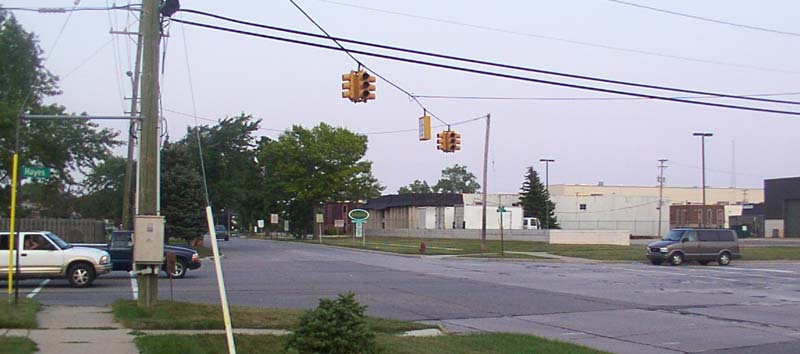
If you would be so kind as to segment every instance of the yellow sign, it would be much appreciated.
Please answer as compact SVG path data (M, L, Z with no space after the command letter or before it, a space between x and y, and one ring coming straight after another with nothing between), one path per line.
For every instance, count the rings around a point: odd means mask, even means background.
M431 118L429 115L425 115L419 118L419 141L426 141L431 139Z

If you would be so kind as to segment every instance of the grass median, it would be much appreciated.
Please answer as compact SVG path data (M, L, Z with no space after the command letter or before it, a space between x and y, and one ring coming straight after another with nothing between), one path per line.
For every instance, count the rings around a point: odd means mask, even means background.
M140 330L183 329L224 329L220 305L165 301L160 301L156 306L149 308L138 307L135 301L127 300L117 300L113 305L113 311L115 318L128 328ZM234 328L279 329L289 330L295 326L304 311L295 309L231 307L231 320ZM367 317L367 323L375 332L391 334L420 329L435 328L429 325L383 318Z
M7 354L31 354L37 352L38 349L35 343L27 338L21 337L8 336L0 337L0 353Z
M368 237L366 241L366 249L402 254L420 254L420 246L424 241L426 248L425 255L467 255L475 257L497 258L501 248L501 242L497 240L486 240L486 251L481 251L480 240L472 239L440 239L418 238L388 237ZM542 242L518 241L503 241L503 247L505 251L518 252L543 252L556 255L597 260L618 261L645 261L645 245L624 246L608 245L576 245L550 244ZM800 247L776 246L766 247L741 247L742 260L800 260ZM354 240L350 238L323 238L323 244L360 249L364 248L360 239ZM309 243L319 243L319 240L292 240ZM507 256L517 258L536 258L535 256L519 257L508 253Z
M23 329L37 328L36 314L40 309L39 303L34 300L22 298L18 303L9 302L4 299L0 301L0 328L7 329L16 329L25 328Z
M581 346L528 335L497 333L450 335L431 337L403 337L384 335L377 335L377 341L384 354L525 354L531 353L546 354L600 354L604 352ZM170 354L174 353L193 354L214 354L227 352L226 341L224 335L159 335L157 336L140 336L136 338L136 343L142 354ZM235 339L237 352L252 354L283 354L285 338L280 336L260 335L236 335Z

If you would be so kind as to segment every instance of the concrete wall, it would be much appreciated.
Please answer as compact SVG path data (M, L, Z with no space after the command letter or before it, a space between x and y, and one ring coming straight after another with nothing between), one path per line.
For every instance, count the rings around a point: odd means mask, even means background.
M506 194L487 194L487 206L496 208L501 205L506 207L517 206L520 201L518 193L508 193ZM481 205L483 200L482 194L478 193L465 193L463 196L464 205L470 206Z
M482 206L475 206L465 205L463 209L464 220L466 229L481 229L482 223ZM507 212L503 213L503 229L522 229L523 219L523 211L521 207L506 207ZM487 205L487 218L486 225L487 229L500 229L500 213L496 212L498 207Z
M659 189L657 185L651 186L612 186L551 184L549 188L551 196L600 195L631 196L641 196L658 197ZM731 204L738 202L760 203L764 201L764 189L754 188L706 188L706 194L707 204L716 204L721 201ZM689 202L694 203L702 203L702 188L696 187L678 187L664 186L663 191L664 199L668 199L675 203L687 204Z
M549 230L549 242L553 244L598 244L621 245L630 245L628 230ZM436 230L408 229L366 229L365 234L369 237L397 237L429 239L433 238L454 239L481 239L481 230L460 229ZM548 230L504 230L502 239L512 241L525 241L548 242ZM500 230L494 229L487 229L487 240L500 240Z
M555 212L557 218L562 229L569 230L630 230L632 235L643 236L658 236L658 197L653 197L606 195L565 195L551 197L556 205ZM661 231L662 235L669 230L669 214L668 207L670 200L664 199L664 208L662 212ZM581 205L585 206L585 209L581 209Z
M617 245L630 246L630 232L627 230L550 230L549 243L554 244L600 244Z
M784 232L784 219L766 219L765 222L765 228L764 233L766 238L778 237L782 238L785 237ZM776 235L774 230L778 230Z

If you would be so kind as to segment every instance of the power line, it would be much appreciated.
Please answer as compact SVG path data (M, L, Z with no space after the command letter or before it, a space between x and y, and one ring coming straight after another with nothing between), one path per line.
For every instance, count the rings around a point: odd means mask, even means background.
M420 65L471 73L516 80L570 88L653 99L690 104L726 108L779 114L796 115L800 116L800 112L769 109L755 107L724 104L686 100L628 91L617 90L545 80L488 71L455 66L375 53L351 49L349 52L368 56ZM250 36L308 46L337 51L342 51L341 48L309 42L240 30L184 20L173 19L177 22L189 25ZM731 96L737 98L739 96Z
M647 98L627 97L524 97L502 96L471 96L449 95L421 95L415 94L415 97L426 99L450 99L473 100L521 100L544 101L609 101L632 100L644 100ZM783 96L800 95L800 92L786 92L784 93L750 94L742 95L737 95L743 97L756 97ZM708 95L704 96L674 96L670 98L683 99L708 99L719 98L719 96L713 96Z
M742 28L785 35L800 37L800 33L778 30L768 28L737 23L700 16L684 13L658 8L630 2L617 0L606 0L608 1L624 5L640 8L672 15L690 18L702 21L720 24Z
M447 123L429 110L415 97L411 93L389 80L379 74L375 71L364 64L352 55L339 41L339 40L333 37L320 25L304 10L293 0L289 0L301 13L321 31L324 33L327 38L332 40L335 43L352 59L360 66L362 66L389 84L405 94L414 101L428 114L446 125Z
M186 9L182 11L245 25L282 32L317 38L336 40L342 50L352 52L353 50L345 49L338 42L342 42L406 53L475 64L528 72L565 77L575 79L586 80L618 85L624 85L643 88L722 97L765 102L800 105L800 102L749 97L719 93L640 83L609 79L533 68L454 56L379 44L338 37L324 36L312 33L245 21L197 10Z
M548 40L578 45L590 47L644 55L701 63L734 67L754 70L785 73L796 74L800 74L800 71L751 65L676 55L630 48L614 46L584 41L572 40L570 39L511 30L495 27L473 24L440 18L425 16L358 5L338 1L326 0L319 0L319 1L336 5L360 9L375 12L448 24L477 29L521 36Z

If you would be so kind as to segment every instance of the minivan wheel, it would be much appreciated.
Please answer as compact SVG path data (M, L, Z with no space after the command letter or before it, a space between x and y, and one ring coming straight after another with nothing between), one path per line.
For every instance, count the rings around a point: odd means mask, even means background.
M679 252L674 252L670 257L670 263L674 266L676 266L682 264L684 260L684 258L683 254Z
M651 260L651 263L654 265L661 265L662 263L662 261L660 260Z
M709 261L705 260L702 260L697 262L701 265L705 265L704 266L709 264Z
M731 255L727 252L723 252L719 255L718 260L718 264L721 266L726 266L730 264L731 259Z

